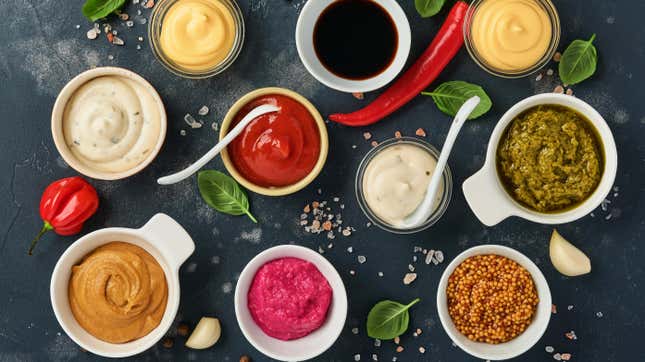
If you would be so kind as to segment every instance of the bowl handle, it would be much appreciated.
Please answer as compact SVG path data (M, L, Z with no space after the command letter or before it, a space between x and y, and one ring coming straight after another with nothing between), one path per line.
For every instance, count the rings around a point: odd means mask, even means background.
M478 219L487 226L492 226L497 224L510 216L514 216L515 207L508 199L499 187L494 168L484 164L484 167L463 182L462 187L465 198L471 209Z
M168 215L162 213L158 213L151 218L146 224L139 229L144 235L156 241L155 245L163 255L173 269L178 269L193 252L195 248L195 244L190 236L180 224Z

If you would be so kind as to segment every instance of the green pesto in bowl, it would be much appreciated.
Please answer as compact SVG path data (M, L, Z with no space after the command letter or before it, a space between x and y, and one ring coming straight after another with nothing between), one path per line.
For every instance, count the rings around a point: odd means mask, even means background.
M595 128L583 115L565 106L548 104L535 106L523 112L513 119L503 133L498 146L496 156L497 172L506 190L515 201L532 210L543 213L556 213L566 211L585 201L596 190L604 171L604 154L602 144Z

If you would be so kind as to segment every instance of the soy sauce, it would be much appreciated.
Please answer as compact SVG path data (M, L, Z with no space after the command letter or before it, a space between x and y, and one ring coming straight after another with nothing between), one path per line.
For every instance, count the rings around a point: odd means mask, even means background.
M337 0L331 4L322 12L315 25L313 43L317 56L325 68L339 77L352 80L362 80L374 77L387 69L394 59L398 45L398 33L393 20L386 10L374 1L368 0Z

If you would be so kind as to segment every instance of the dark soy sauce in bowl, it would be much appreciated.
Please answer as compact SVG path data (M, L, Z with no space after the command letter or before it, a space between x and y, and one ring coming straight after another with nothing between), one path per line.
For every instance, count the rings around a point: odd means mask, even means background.
M339 77L352 80L362 80L371 78L378 75L388 68L395 56L398 46L398 34L394 21L388 13L382 6L371 0L337 0L331 4L322 12L315 25L313 39L314 47L317 57L326 69Z

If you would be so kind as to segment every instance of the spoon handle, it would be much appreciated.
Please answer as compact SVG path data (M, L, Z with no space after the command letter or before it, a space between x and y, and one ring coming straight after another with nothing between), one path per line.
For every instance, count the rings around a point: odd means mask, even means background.
M440 183L442 179L444 170L457 137L462 127L472 112L479 103L480 99L477 95L469 99L461 106L452 123L441 151L434 171L431 177L425 197L414 213L407 218L404 222L407 227L414 227L422 223L429 218L434 210L433 207Z
M177 183L189 177L200 169L221 152L233 139L237 137L252 120L264 114L279 111L278 107L271 105L261 105L252 110L218 143L202 157L185 169L176 173L162 177L157 180L157 183L161 185L169 185Z

